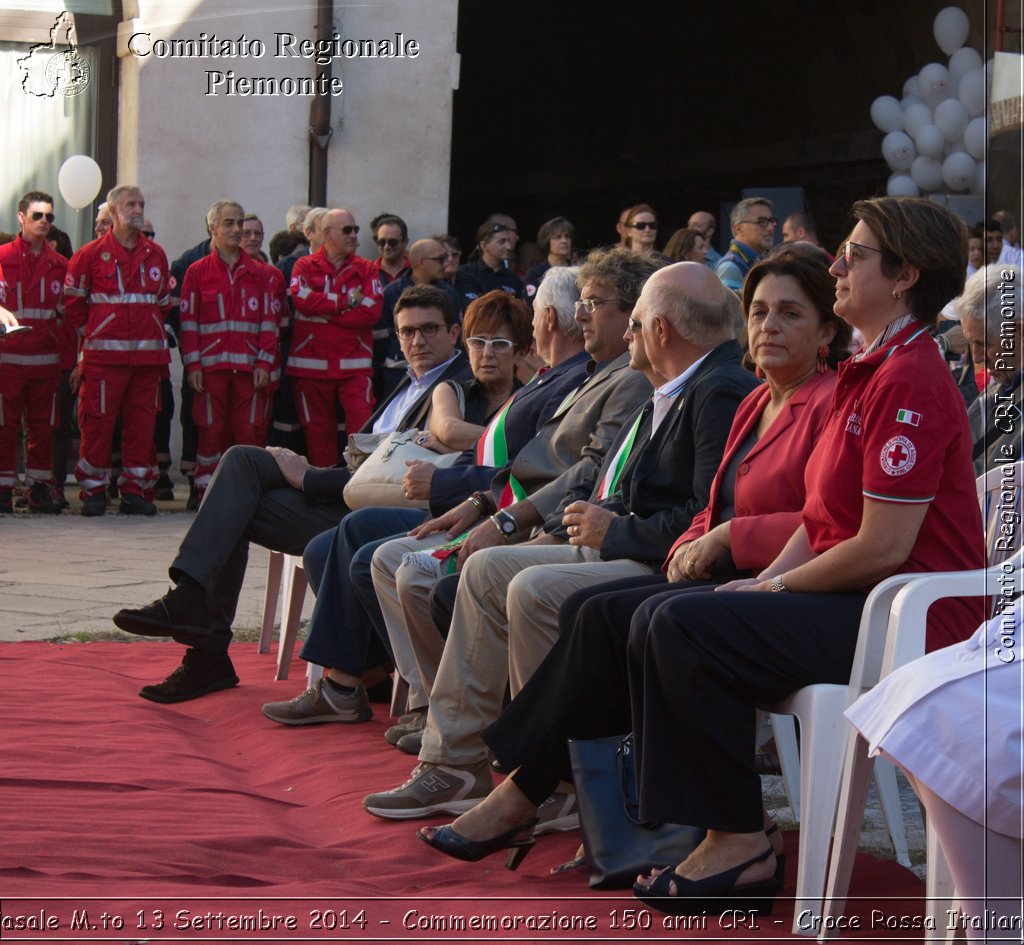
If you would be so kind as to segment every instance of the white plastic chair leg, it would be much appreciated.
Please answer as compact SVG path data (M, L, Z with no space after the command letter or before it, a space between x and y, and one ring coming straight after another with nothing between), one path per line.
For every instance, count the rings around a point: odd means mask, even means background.
M275 622L277 608L281 587L282 574L285 556L279 552L270 549L260 638L257 651L262 654L269 651Z
M897 862L907 868L911 867L905 824L903 816L895 767L883 757L876 757L874 761L874 778L881 809L894 850Z
M287 608L287 613L283 616L279 642L277 665L275 680L283 680L288 678L289 668L297 635L307 584L301 557L286 556L285 581Z
M784 786L794 821L799 822L801 817L800 776L800 761L795 721L792 716L772 714L771 720L776 749L779 757Z

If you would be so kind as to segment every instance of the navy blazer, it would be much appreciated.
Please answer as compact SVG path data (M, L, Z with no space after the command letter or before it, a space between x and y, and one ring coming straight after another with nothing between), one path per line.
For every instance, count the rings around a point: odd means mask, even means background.
M694 516L708 503L712 483L722 458L731 425L738 406L759 381L742 366L739 345L731 339L710 351L651 438L651 401L640 408L647 411L614 495L598 502L596 496L606 472L637 415L636 411L624 425L616 442L610 447L590 496L567 496L556 516L549 518L545 528L566 538L559 514L573 500L584 498L616 513L599 551L603 560L625 559L661 563L676 537L688 527Z
M584 381L589 355L585 352L580 352L532 380L517 392L506 416L505 432L510 462L528 442L534 438L569 393ZM429 501L431 513L436 517L463 501L473 492L488 489L499 467L477 465L475 445L461 453L453 466L436 470L431 480Z

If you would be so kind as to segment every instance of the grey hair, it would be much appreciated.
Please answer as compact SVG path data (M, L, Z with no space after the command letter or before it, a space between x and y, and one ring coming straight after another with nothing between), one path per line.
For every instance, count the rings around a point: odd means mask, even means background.
M314 207L308 211L303 221L302 226L303 233L308 236L312 231L317 221L329 212L329 208L323 207Z
M108 192L106 199L107 206L120 206L121 198L130 193L135 193L142 194L141 188L136 185L117 185Z
M955 307L962 320L970 319L984 321L987 335L999 338L1004 322L1020 322L1024 316L1021 309L1020 267L1010 263L992 263L976 271L966 282L963 294L955 302Z
M209 232L212 231L219 221L222 209L226 206L231 206L235 207L240 211L242 216L244 216L244 208L237 201L230 199L222 199L214 202L210 207L206 216L206 221Z
M580 267L552 267L544 275L539 285L533 303L535 308L543 309L549 306L556 310L559 330L570 340L582 339L582 327L575 319L576 304L581 296L577 280Z
M301 226L307 215L312 208L307 205L296 205L289 208L285 217L286 227Z
M721 297L713 301L693 297L691 293L666 279L652 281L645 288L644 313L663 316L683 338L696 346L709 349L735 337L736 329L742 318L740 301L734 293L723 288ZM699 265L682 263L676 265Z
M737 203L730 214L730 224L733 229L742 222L750 208L756 205L766 205L770 210L773 209L773 204L770 199L763 197L750 197L742 200Z

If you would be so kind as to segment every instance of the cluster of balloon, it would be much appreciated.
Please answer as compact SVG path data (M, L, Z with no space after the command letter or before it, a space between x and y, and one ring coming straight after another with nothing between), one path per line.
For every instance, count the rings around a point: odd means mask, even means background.
M892 172L886 185L889 196L912 196L937 192L980 193L984 191L987 135L986 106L992 71L992 61L985 63L976 49L963 45L969 33L969 19L962 9L950 6L941 10L935 17L932 30L937 44L948 57L947 65L932 61L904 83L901 100L887 94L874 100L870 110L871 121L885 134L881 146L882 154Z
M99 165L90 157L83 155L75 155L68 158L62 165L58 174L58 187L63 198L72 209L79 210L91 204L98 193L102 182L102 175Z

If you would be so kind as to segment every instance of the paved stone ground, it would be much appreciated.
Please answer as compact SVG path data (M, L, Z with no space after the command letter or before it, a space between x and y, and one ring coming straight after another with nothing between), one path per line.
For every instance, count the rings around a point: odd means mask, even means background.
M0 642L35 640L86 640L93 637L135 639L115 629L109 618L120 607L146 604L164 593L168 586L167 568L194 514L184 511L184 501L160 504L161 512L154 518L123 517L110 510L104 518L85 519L74 513L78 504L68 489L73 510L56 517L32 516L23 511L0 517ZM253 545L234 628L239 639L257 640L263 609L267 555L265 550ZM901 797L914 870L923 876L924 834L917 800L901 776ZM881 856L893 856L882 814L871 792L861 846ZM763 779L767 806L782 824L790 824L793 820L781 776ZM312 595L307 593L303 611L305 623L312 609Z

